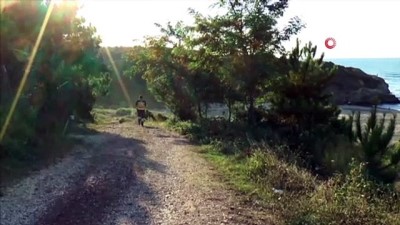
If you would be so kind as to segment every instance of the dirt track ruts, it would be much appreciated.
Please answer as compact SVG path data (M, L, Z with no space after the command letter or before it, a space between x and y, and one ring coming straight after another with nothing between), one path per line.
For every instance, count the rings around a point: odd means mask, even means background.
M55 224L60 225L69 224L80 225L114 224L118 225L139 224L168 224L172 225L185 224L269 224L271 218L256 207L242 202L239 194L231 190L218 179L218 174L207 161L192 150L193 146L183 137L156 127L141 128L130 122L119 124L115 123L99 128L100 133L86 138L85 146L91 150L87 152L84 162L85 166L81 166L79 172L68 178L67 186L59 196L46 201L45 209L32 219L18 220L17 215L1 215L0 224L29 224L20 221L35 221L34 224L46 225ZM0 201L5 206L13 199L6 194L6 198ZM17 210L2 210L1 214L13 212L18 214ZM34 215L25 213L24 218ZM4 220L13 218L12 222Z

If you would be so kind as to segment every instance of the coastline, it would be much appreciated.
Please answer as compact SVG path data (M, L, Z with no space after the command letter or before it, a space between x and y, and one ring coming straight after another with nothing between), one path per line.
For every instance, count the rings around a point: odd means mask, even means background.
M345 114L350 115L353 110L355 112L360 111L362 115L363 114L369 114L373 106L348 105L338 105L338 106L341 111L340 115L341 114ZM208 111L208 116L222 116L228 111L228 107L224 104L218 103L213 103L215 104L210 104ZM400 114L400 110L396 107L392 108L388 107L383 107L379 105L378 104L377 112L380 113L391 113ZM268 103L264 103L261 107L265 109L269 109L269 105ZM399 105L394 105L397 106Z
M351 114L352 111L356 112L359 111L363 114L365 113L369 113L372 109L372 106L366 106L348 105L339 105L339 107L341 110L341 114ZM377 108L377 112L380 113L394 113L399 114L400 112L400 111L396 109L386 108L385 106L385 108L378 106Z

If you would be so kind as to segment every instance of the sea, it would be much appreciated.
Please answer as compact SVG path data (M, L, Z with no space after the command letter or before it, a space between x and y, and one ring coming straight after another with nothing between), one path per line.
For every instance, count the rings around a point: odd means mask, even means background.
M372 75L376 75L384 79L389 86L389 90L397 97L400 98L400 58L335 58L337 59L332 58L330 59L325 59L325 61L330 61L338 65L349 67L359 68L366 73ZM221 116L223 112L227 112L227 107L222 104L213 104L209 110L209 116ZM379 108L392 109L400 111L400 104L384 104L378 106Z
M325 59L325 61L330 61L338 65L342 65L342 66L359 68L366 73L372 75L376 75L384 79L389 86L389 90L397 97L400 98L400 58L338 58L336 59ZM400 104L391 104L389 105L381 105L378 107L400 110Z

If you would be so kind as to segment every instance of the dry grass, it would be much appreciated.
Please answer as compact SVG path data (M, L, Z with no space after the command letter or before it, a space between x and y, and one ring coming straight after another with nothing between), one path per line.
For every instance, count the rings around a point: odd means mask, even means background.
M383 187L364 178L364 165L354 163L349 174L345 176L341 175L327 180L319 180L307 170L281 159L274 151L266 147L255 150L253 155L247 158L240 158L219 153L219 150L207 145L202 151L224 174L231 184L239 190L257 196L261 199L266 211L272 212L278 224L314 225L321 224L335 224L356 225L360 224L373 225L398 225L400 220L400 198L391 191L382 191Z
M296 160L289 160L291 156L282 155L282 151L269 148L265 146L260 146L250 151L251 156L225 155L221 147L227 144L214 143L205 147L202 151L223 173L229 182L237 189L252 196L256 196L261 199L266 211L268 211L276 217L277 224L315 225L320 224L337 224L354 225L358 224L375 225L398 225L400 220L400 198L396 192L388 187L381 186L365 178L365 166L350 159L356 158L358 149L350 143L341 142L336 146L332 146L331 151L325 151L328 155L324 155L331 170L337 171L340 175L335 176L328 180L320 180L309 171L296 165ZM393 141L399 140L400 116L398 114L396 132L396 136ZM190 133L191 129L187 129L193 124L179 124L178 127ZM369 115L368 111L364 111L361 116L362 122L366 122ZM344 112L341 116L349 115ZM382 112L378 116L382 118Z

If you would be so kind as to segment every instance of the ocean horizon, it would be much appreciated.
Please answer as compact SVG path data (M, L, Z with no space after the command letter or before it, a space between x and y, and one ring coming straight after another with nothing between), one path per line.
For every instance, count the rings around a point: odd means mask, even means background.
M389 91L397 97L400 98L400 58L329 58L324 61L329 61L341 66L358 68L368 74L378 76L384 79L389 86ZM379 107L400 110L400 104L383 104Z

